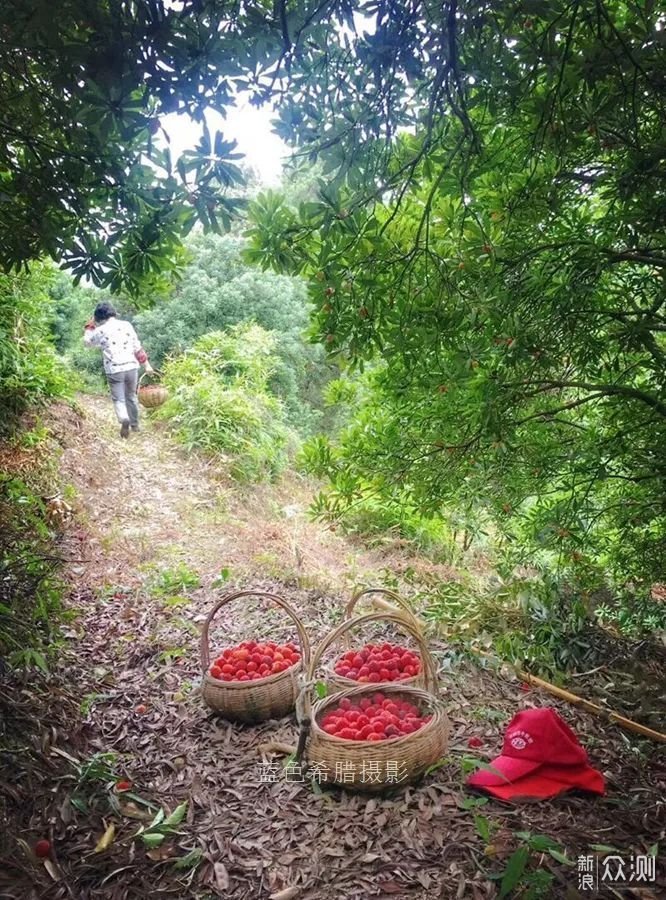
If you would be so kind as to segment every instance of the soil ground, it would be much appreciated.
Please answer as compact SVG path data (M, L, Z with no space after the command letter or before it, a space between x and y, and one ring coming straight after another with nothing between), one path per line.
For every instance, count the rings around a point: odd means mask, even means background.
M579 890L578 856L592 854L643 855L665 840L666 765L661 747L523 686L510 674L479 668L434 637L431 646L440 671L440 688L451 724L450 744L444 764L418 784L381 798L311 787L311 782L285 778L285 753L274 753L271 744L295 745L298 733L294 718L252 726L231 725L208 711L198 693L200 628L215 599L226 591L249 587L281 593L297 609L314 644L340 619L354 586L374 584L419 565L429 576L451 577L446 567L410 557L394 546L369 550L306 518L310 487L292 474L278 486L242 489L227 481L222 468L183 453L165 433L148 424L128 441L121 441L106 398L84 397L82 417L61 409L53 424L62 445L61 471L76 491L62 540L72 615L50 675L7 676L0 684L5 746L0 750L0 790L5 828L0 843L0 897L21 899L136 900L161 896L194 900L222 897L234 900L360 900L388 897L421 900L500 897L502 877L525 832L554 840L554 852L531 852L522 886L508 897L666 897L666 864L657 859L657 883L623 889ZM505 725L518 710L546 705L555 707L574 729L608 783L606 797L564 795L552 801L510 805L477 796L464 787L470 757L488 761L500 750ZM252 636L293 636L288 622L262 600L227 605L216 618L211 641L215 648ZM174 836L149 850L135 834L161 808L170 812L186 801L187 811ZM51 841L51 857L39 861L31 850L42 837ZM130 792L117 792L120 780L132 782ZM481 748L469 749L472 736L481 739ZM109 847L95 848L105 834Z

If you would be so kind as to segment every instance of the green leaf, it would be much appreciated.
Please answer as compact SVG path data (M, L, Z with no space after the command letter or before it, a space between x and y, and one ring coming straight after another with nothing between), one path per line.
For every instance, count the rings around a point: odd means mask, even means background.
M84 813L88 813L88 805L84 798L75 795L70 798L71 805L80 812Z
M477 815L474 818L475 825L477 832L481 838L486 844L490 843L491 836L490 831L490 822L486 817Z
M166 835L162 833L144 833L140 835L143 844L150 849L158 848L164 842Z
M527 847L521 845L512 855L509 859L503 874L500 886L499 900L505 897L519 885L525 870L529 857L529 851Z
M127 792L123 792L123 797L131 800L152 810L157 808L153 802L149 801L135 793L130 791L125 791Z
M576 862L567 857L565 854L553 848L549 848L547 852L557 861L565 865L572 867L576 866Z
M176 807L176 808L168 817L164 819L163 826L174 826L181 823L187 811L188 803L189 802L185 801Z
M147 827L146 830L149 831L157 827L164 821L165 815L164 809L160 808L151 822Z
M174 868L179 870L196 868L200 862L203 856L203 851L199 848L194 848L193 850L173 862Z
M326 697L328 693L328 689L327 685L323 682L317 682L315 685L315 691L319 699L322 699Z
M426 772L427 775L431 774L436 771L450 763L450 759L448 757L444 757L427 767Z

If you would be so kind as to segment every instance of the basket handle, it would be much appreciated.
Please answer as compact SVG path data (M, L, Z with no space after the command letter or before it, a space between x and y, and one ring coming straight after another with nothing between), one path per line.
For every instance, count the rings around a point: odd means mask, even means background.
M152 369L154 370L150 373L144 371L139 378L137 385L137 394L141 386L141 383L144 378L148 377L157 376L158 378L162 376L162 372L156 369Z
M244 597L259 597L268 599L287 613L294 623L296 627L301 648L303 665L306 672L309 668L311 655L309 638L298 615L290 604L283 598L271 593L260 590L245 590L225 595L217 601L205 619L202 629L200 643L200 653L202 672L206 673L210 665L210 653L209 630L213 619L220 609L234 600Z
M423 669L425 689L438 698L439 693L435 666L422 631L399 613L376 612L358 616L354 618L345 620L329 633L316 648L312 655L308 669L308 683L313 684L315 680L315 674L325 651L341 637L353 628L359 625L375 621L384 621L392 623L402 628L413 637L418 646Z
M414 627L422 630L423 626L406 601L398 594L390 589L378 587L369 587L361 590L355 593L350 600L345 608L345 619L351 618L358 603L362 598L372 594L381 594L389 597L393 604L398 607L401 613L404 613L406 618ZM371 601L375 607L388 613L396 613L395 607L385 601L374 598ZM350 645L349 634L347 631L344 640L345 644Z

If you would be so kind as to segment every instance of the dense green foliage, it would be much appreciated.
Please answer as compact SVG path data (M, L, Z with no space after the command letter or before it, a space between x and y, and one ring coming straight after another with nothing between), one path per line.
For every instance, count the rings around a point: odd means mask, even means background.
M188 239L181 273L178 278L164 284L152 297L141 297L142 308L137 312L137 301L122 295L114 296L95 288L76 286L68 275L60 272L54 276L50 289L53 312L52 329L56 347L89 388L104 387L101 355L84 347L82 343L83 326L90 317L96 304L109 299L121 314L133 322L154 366L161 368L165 361L191 347L199 337L212 331L221 331L239 323L254 322L275 334L273 368L268 387L284 403L289 422L303 434L313 433L322 422L322 389L331 376L337 374L337 367L328 361L322 347L307 341L306 334L311 308L302 280L262 271L242 260L243 240L232 236L205 235L198 233ZM151 308L145 309L145 300L150 300Z
M36 665L45 669L48 650L63 614L62 601L63 584L58 572L58 558L53 556L54 531L49 522L42 492L44 486L35 483L34 477L23 478L0 471L0 672L4 663L11 665ZM25 445L32 433L28 432L22 439ZM37 481L44 481L42 472Z
M56 483L54 448L45 429L38 423L26 429L27 420L35 418L35 411L53 399L71 395L71 376L59 359L50 339L51 311L49 290L54 276L50 267L38 265L28 274L0 275L0 434L2 441L0 448L0 664L46 666L45 653L61 614L62 585L58 573L58 559L53 555L54 529L49 519L46 498Z
M216 4L189 2L181 4L65 0L56 6L41 0L10 0L0 6L0 105L2 109L0 155L0 231L0 262L5 268L48 254L65 260L78 276L89 275L95 283L136 289L142 280L173 260L181 237L199 218L207 226L229 223L240 203L228 191L242 180L231 143L205 129L198 149L175 163L168 152L155 146L161 113L184 111L202 122L203 110L212 103L228 104L241 61L251 66L252 52L245 36L253 30L251 15L240 15L223 30L212 26Z
M174 355L192 346L197 338L211 331L225 330L241 322L254 322L275 335L273 369L268 386L284 403L289 420L303 432L311 432L320 418L321 389L334 367L327 363L322 347L305 342L304 335L308 325L310 306L304 284L300 280L261 271L241 260L242 241L230 236L222 238L214 235L196 235L187 244L189 259L170 297L135 317L134 322L154 366L160 367L167 355Z
M0 275L0 407L3 411L0 432L9 430L15 426L18 418L29 406L42 403L51 398L63 395L69 390L66 369L59 363L50 340L50 315L49 294L50 272L48 267L37 266L30 275Z
M613 0L508 0L498 3L336 0L326 3L251 3L229 8L218 0L149 3L65 0L55 21L45 0L13 1L0 9L2 129L9 138L0 152L0 201L0 257L7 267L48 252L96 283L135 292L166 265L179 263L180 238L199 218L207 229L228 225L239 206L232 147L205 133L199 150L176 162L157 146L160 114L182 109L201 121L206 104L224 109L237 87L277 104L278 133L296 143L301 157L322 172L316 199L307 185L298 209L276 194L261 195L252 206L250 261L308 278L316 311L313 333L334 356L365 372L353 415L337 441L315 443L307 452L309 466L330 476L333 488L319 510L340 513L364 503L391 516L403 505L409 516L460 517L465 531L490 530L508 565L545 559L590 585L608 575L626 592L626 609L646 609L652 583L666 578L666 383L666 236L664 162L666 158L666 27L658 6Z
M383 20L382 42L401 48L381 65L373 52L354 60L355 78L340 78L345 52L328 44L337 77L326 89L303 75L298 134L310 135L326 114L322 151L330 176L321 185L320 202L305 204L295 213L273 193L254 203L253 260L309 276L318 311L316 332L332 351L346 353L357 366L372 363L363 406L335 446L319 445L317 465L331 472L333 509L355 504L367 491L391 503L398 493L427 515L455 508L490 517L519 562L547 548L559 561L588 573L598 562L639 598L666 575L666 389L664 377L666 241L664 211L664 36L656 10L623 3L446 5L449 14L435 20L433 10L398 7L403 15ZM355 114L377 138L412 120L414 133L389 142L361 142L362 128L348 128ZM389 111L374 118L365 97L370 83ZM408 109L390 91L403 77L414 95Z
M221 0L153 0L147 3L124 0L60 0L56 7L46 0L7 0L0 7L0 201L0 263L7 269L48 254L64 262L80 277L89 276L95 284L136 292L164 267L176 265L180 240L198 220L208 229L228 228L242 204L235 191L243 180L234 143L208 131L204 118L206 108L226 109L239 91L248 90L258 103L269 99L292 63L316 57L333 21L352 23L348 2L309 2L268 4L262 0L231 6ZM186 114L201 124L201 138L197 148L173 160L161 129L160 117L172 113Z
M202 337L189 350L167 362L164 368L164 383L170 391L169 399L158 409L157 416L168 421L178 439L190 449L197 448L209 452L228 464L228 472L239 481L258 481L275 477L286 465L290 437L282 403L268 391L268 382L273 370L275 341L273 336L257 325L236 325L225 332L211 332Z

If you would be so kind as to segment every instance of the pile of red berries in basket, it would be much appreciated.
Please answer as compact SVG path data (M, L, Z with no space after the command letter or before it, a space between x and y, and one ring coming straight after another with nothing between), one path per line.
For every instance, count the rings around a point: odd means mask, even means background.
M209 673L212 677L222 681L253 681L262 679L287 670L300 661L301 656L295 645L290 643L282 645L271 641L262 643L251 640L242 642L237 646L224 649L220 655L210 666Z
M418 655L404 647L388 643L384 643L380 645L367 644L360 649L347 651L334 665L334 671L337 675L351 679L361 683L374 683L405 680L419 674L422 665Z
M355 703L349 698L343 698L335 709L326 713L319 724L327 734L346 740L369 741L380 741L403 736L419 730L432 719L431 715L422 716L418 708L413 704L405 700L387 697L378 692L371 697L364 697Z

